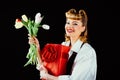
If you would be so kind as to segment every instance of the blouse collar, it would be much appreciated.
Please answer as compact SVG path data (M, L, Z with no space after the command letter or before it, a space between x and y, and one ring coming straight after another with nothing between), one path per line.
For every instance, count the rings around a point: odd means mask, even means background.
M83 42L79 39L78 39L71 48L71 50L77 53L80 49L81 46Z

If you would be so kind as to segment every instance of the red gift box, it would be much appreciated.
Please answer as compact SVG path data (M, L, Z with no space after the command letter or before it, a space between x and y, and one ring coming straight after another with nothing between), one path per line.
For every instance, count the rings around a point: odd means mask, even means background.
M41 57L43 61L44 65L47 69L49 73L55 76L66 74L66 67L68 59L68 53L70 49L70 47L63 45L59 44L55 44L49 43L45 45L41 51Z

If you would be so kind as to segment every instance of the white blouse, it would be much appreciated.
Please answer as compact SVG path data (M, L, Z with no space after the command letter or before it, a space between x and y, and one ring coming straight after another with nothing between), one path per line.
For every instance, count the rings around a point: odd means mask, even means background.
M89 45L91 44L85 43L84 44L80 50L80 46L82 45L82 41L78 40L71 48L69 52L69 57L71 56L73 51L77 53L77 55L74 61L72 68L72 74L70 75L62 75L58 76L58 79L61 80L96 80L97 68L97 64L96 53L93 47L91 46ZM69 46L70 42L63 42L62 45L64 45Z

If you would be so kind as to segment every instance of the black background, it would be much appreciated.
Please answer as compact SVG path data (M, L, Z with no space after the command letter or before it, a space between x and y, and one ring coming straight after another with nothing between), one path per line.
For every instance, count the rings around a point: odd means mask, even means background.
M6 80L7 78L13 80L39 80L39 73L33 65L30 65L26 67L22 66L27 62L26 56L29 47L27 34L28 34L27 30L25 28L17 29L14 28L15 20L17 18L21 18L21 15L25 14L33 19L36 13L39 12L43 15L44 15L44 18L42 22L43 23L50 25L51 29L47 31L42 29L43 28L39 29L38 38L42 47L47 43L60 43L65 40L64 39L64 32L65 16L65 12L72 8L74 8L78 10L80 9L84 9L87 13L88 17L88 32L90 44L94 47L96 51L98 64L97 75L97 80L118 80L119 67L120 63L119 56L119 39L118 41L119 35L119 16L120 18L119 11L119 6L118 2L114 1L90 0L60 0L53 1L47 0L18 0L14 1L2 1L1 3L0 10L0 40L1 44L0 45L1 50L0 54L1 79Z

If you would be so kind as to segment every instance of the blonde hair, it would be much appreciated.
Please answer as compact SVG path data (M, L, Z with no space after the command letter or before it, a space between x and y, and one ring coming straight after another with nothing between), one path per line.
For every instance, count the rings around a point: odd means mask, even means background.
M86 12L83 10L79 10L78 13L75 9L71 9L65 13L66 17L66 19L80 20L82 20L80 21L84 24L82 25L85 26L85 31L82 32L80 36L80 40L84 42L87 42L87 35L88 37L87 30L87 24L88 18ZM65 41L71 40L70 39L65 33Z

